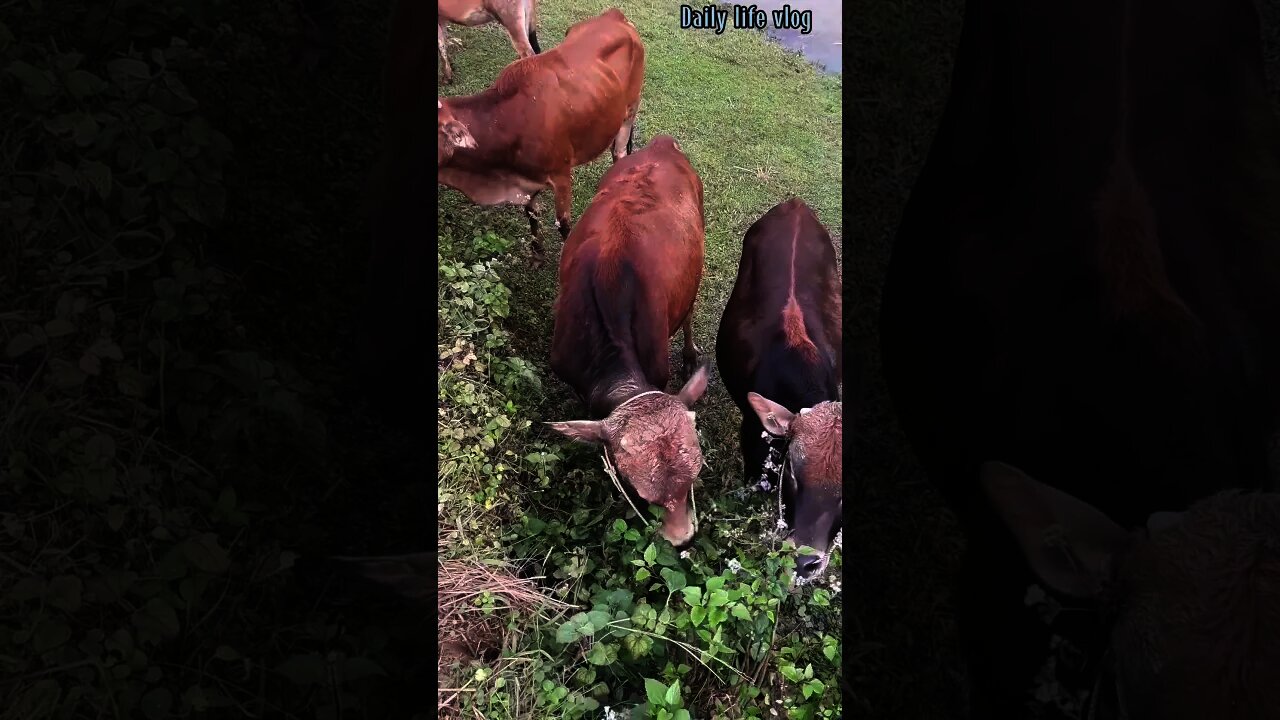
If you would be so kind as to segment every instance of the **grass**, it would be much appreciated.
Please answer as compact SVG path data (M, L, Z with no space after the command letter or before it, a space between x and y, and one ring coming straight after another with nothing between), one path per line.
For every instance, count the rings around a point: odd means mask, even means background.
M548 592L591 613L560 617L542 632L513 615L502 659L481 672L459 665L457 677L479 691L457 701L460 708L480 708L488 717L521 716L506 707L516 696L492 685L498 677L506 690L522 680L544 690L523 712L574 715L600 705L640 712L640 717L757 717L776 710L793 717L839 717L839 607L828 588L785 589L790 559L771 536L771 498L744 495L737 441L738 413L715 378L696 411L707 463L697 489L701 536L690 558L676 557L632 511L602 471L599 454L539 429L537 421L579 419L585 411L547 367L557 263L532 272L527 265L527 223L519 208L475 208L456 192L442 187L439 191L442 285L440 350L455 363L441 378L442 430L468 435L482 426L461 407L505 408L506 426L492 436L493 452L472 462L457 459L468 442L441 448L441 524L461 529L443 552L518 564L525 575L545 576ZM732 287L744 232L763 212L794 194L812 206L837 240L843 235L841 211L841 83L750 31L708 33L678 30L678 3L643 0L622 5L646 44L646 80L637 127L637 145L662 132L676 137L704 182L707 228L705 273L695 310L694 335L710 361L721 312ZM480 91L515 57L500 27L450 28L456 84L440 89L446 96ZM608 7L608 3L543 4L538 33L544 49L559 43L568 25ZM574 171L574 218L580 217L610 161L607 155ZM484 280L510 289L509 298L463 300L478 277L465 274L490 257ZM457 336L488 309L501 320L493 332ZM500 486L483 469L496 456L505 468ZM581 628L594 619L607 623L589 641ZM763 575L765 582L738 575L738 565ZM549 252L558 253L559 240L550 230ZM621 655L617 667L598 664ZM828 573L840 572L836 556Z

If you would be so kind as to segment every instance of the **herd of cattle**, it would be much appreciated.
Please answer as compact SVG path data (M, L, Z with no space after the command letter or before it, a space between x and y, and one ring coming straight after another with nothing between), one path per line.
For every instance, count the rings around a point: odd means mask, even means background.
M708 386L708 372L692 334L693 310L704 268L705 225L702 181L674 137L659 134L641 149L634 149L634 128L644 82L645 48L634 25L616 8L572 25L559 45L541 53L533 30L534 4L527 1L510 3L439 3L440 53L445 57L444 20L472 24L496 17L507 28L519 55L483 93L437 99L438 129L437 181L480 205L522 204L530 222L535 266L543 261L537 196L549 186L554 194L556 224L563 238L549 367L581 398L590 419L547 424L572 440L600 445L622 479L644 500L665 509L660 534L678 548L690 544L696 531L691 490L703 465L693 408ZM841 521L841 290L832 238L808 206L796 198L773 207L747 231L736 286L723 315L717 351L718 369L742 415L742 444L747 478L769 473L779 488L783 517L796 544L816 552L798 559L797 575L806 579L824 568ZM578 222L572 222L572 170L601 156L608 149L614 161ZM668 346L677 329L684 329L684 386L674 395L665 391L671 374ZM771 444L787 448L781 468L765 467ZM445 60L446 82L453 73Z
M901 426L929 476L954 508L968 541L958 594L960 628L968 649L972 718L1027 718L1033 676L1055 633L1085 648L1085 673L1095 678L1088 718L1280 718L1280 506L1268 462L1280 412L1280 130L1266 93L1258 16L1248 0L1051 3L969 1L949 102L894 244L880 310L882 368ZM527 213L539 261L538 194L550 185L562 239L550 367L581 397L592 419L550 424L571 439L598 444L642 498L665 508L662 535L680 547L696 532L689 493L702 465L692 408L708 385L690 325L704 253L703 186L675 138L661 135L633 153L633 133L644 77L644 48L634 26L615 8L571 26L559 47L539 51L532 0L438 4L439 50L445 58L444 23L501 20L520 56L481 94L438 99L438 181L480 205L520 204ZM786 522L819 556L800 559L798 575L820 571L841 521L841 288L831 238L809 208L794 198L767 211L746 233L736 282L721 322L716 354L720 375L742 413L741 444L747 477L769 468L770 437L785 439L786 459L779 477ZM408 193L424 191L408 157L420 159L421 82L426 52L420 40L406 43L390 81L388 174ZM613 163L577 225L571 224L571 171L611 149ZM1048 626L1024 600L1029 584L1098 612L1064 612ZM685 386L669 395L668 343L683 328ZM392 39L426 23L420 3L402 1ZM409 249L384 238L382 268L390 271Z

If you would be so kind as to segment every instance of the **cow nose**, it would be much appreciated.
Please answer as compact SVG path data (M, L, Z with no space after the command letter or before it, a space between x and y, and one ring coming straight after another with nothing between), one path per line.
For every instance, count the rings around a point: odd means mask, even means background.
M796 574L801 577L808 579L819 569L822 559L820 555L806 555L797 558Z

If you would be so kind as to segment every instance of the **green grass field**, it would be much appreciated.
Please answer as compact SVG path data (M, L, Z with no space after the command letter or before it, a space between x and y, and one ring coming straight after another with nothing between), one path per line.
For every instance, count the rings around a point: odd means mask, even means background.
M547 367L560 237L545 224L550 261L539 271L528 270L528 224L518 207L476 209L457 192L441 187L438 230L441 238L441 353L455 362L441 377L441 436L475 437L482 424L468 408L503 417L510 427L491 433L493 451L463 459L467 442L441 439L441 550L447 557L492 559L540 576L549 595L585 610L630 617L632 631L579 639L572 630L574 610L513 613L500 644L507 655L480 672L462 665L451 670L457 683L470 683L453 705L479 708L487 717L570 716L601 705L631 712L657 687L679 681L679 705L650 704L640 717L678 717L682 707L696 717L765 717L772 708L792 717L840 717L839 670L840 598L829 586L786 591L788 557L766 533L773 526L773 497L730 495L743 486L736 438L739 415L715 377L696 411L707 463L696 488L701 538L689 558L676 557L660 539L656 543L601 469L599 454L539 428L538 421L580 419L585 412ZM705 183L706 273L698 295L693 331L708 360L713 359L716 327L735 278L743 233L756 218L787 197L799 196L812 206L839 242L841 231L841 78L825 76L756 33L731 30L722 35L678 29L679 3L646 1L621 4L646 44L646 79L636 133L638 147L660 132L675 136ZM456 83L440 88L444 96L480 91L516 56L501 28L449 28ZM567 26L611 5L592 2L542 5L538 36L544 50L559 43ZM574 219L580 217L610 161L607 155L574 171ZM567 643L538 641L532 626L543 621ZM521 678L544 690L518 701L512 689ZM476 282L510 290L474 292ZM492 479L496 461L504 466L500 485ZM827 574L839 572L838 551ZM486 368L463 362L470 353ZM475 265L495 258L477 275Z

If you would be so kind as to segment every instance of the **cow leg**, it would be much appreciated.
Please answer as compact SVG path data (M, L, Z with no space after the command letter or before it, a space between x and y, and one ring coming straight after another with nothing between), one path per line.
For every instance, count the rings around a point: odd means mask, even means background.
M612 159L615 164L620 157L625 157L633 152L633 145L634 127L636 119L636 110L632 109L620 128L611 147Z
M691 327L693 312L691 308L683 323L684 341L684 347L682 352L683 366L686 377L691 377L697 368L699 355L701 354L701 350L694 344Z
M527 14L529 9L522 2L511 12L500 19L519 58L526 58L535 54L530 38L530 32Z
M571 227L570 221L572 205L572 195L571 176L568 172L561 176L552 178L551 183L554 195L556 223L562 238L567 238L570 233Z
M530 224L532 255L530 265L531 269L540 269L545 259L545 252L540 238L539 225L540 208L538 204L536 195L531 195L524 207L525 212Z
M442 61L443 67L443 77L442 82L447 85L452 83L453 73L451 65L447 55L447 51L446 47L447 43L445 24L444 20L438 20L438 46Z

